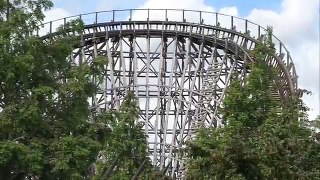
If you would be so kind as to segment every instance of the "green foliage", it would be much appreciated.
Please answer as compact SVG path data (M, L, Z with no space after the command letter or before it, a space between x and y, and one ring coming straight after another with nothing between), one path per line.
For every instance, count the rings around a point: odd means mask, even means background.
M138 121L140 110L138 105L138 101L133 92L129 91L128 96L124 100L121 105L119 112L105 112L98 116L95 123L100 124L104 124L104 126L97 126L99 129L96 130L100 140L104 145L102 156L104 160L99 161L100 170L100 174L95 178L99 179L103 177L106 177L105 173L107 169L112 168L112 164L117 161L115 169L116 170L112 170L108 176L112 177L112 179L129 179L133 176L140 166L145 159L150 159L146 157L148 156L147 148L146 136L142 129L143 125L140 123ZM150 168L150 163L148 160L148 165Z
M200 130L194 141L190 142L189 147L189 155L190 159L187 168L187 178L190 179L315 179L320 178L320 154L319 156L320 144L313 137L314 133L307 125L306 109L301 100L293 96L292 98L280 103L276 101L270 96L275 78L274 71L264 63L264 58L274 52L274 47L271 41L271 31L269 30L264 44L259 44L252 53L258 63L252 65L250 74L246 81L245 85L241 85L240 81L234 78L225 98L221 112L225 121L225 127L219 129L209 128Z
M268 26L266 30L266 35L262 35L261 43L257 44L257 45L253 51L251 53L254 58L258 61L264 61L264 58L267 56L265 55L273 56L275 53L275 46L273 42L272 41L273 33L272 35L273 30L272 27Z
M24 175L28 172L36 174L40 173L42 171L43 167L42 156L43 158L42 152L37 149L33 149L33 148L35 144L32 144L29 146L24 145L24 144L12 141L1 141L0 144L0 176L3 178L9 177L16 178L20 176ZM21 169L23 169L26 171L21 171Z
M27 0L6 1L0 0L0 123L0 179L19 179L30 178L53 179L82 179L87 177L87 169L96 159L99 151L103 150L106 140L102 142L92 130L98 126L90 121L88 98L93 96L98 89L92 79L96 78L101 79L105 72L107 61L105 57L97 57L92 62L76 65L67 58L79 41L78 35L83 26L82 21L76 20L69 22L64 26L58 28L60 35L46 42L38 37L32 35L37 29L44 17L42 11L52 7L51 1L43 0L39 1ZM117 148L123 148L120 140ZM65 32L73 32L73 36ZM101 124L99 128L103 128L105 124ZM120 115L125 117L125 112ZM120 149L112 149L116 152ZM130 144L134 143L132 138Z
M135 178L144 178L155 173L148 157L146 136L142 130L142 125L138 120L140 111L137 99L131 91L124 100L118 112L108 111L95 116L89 110L88 99L96 94L99 89L98 85L102 84L108 62L105 56L97 56L92 61L76 64L68 58L75 47L79 46L80 34L84 25L81 20L73 20L58 28L55 38L44 40L34 35L44 18L43 11L52 7L52 2L48 0L18 0L12 1L0 0L0 136L0 179L104 179L108 177L115 179L131 179L135 174Z

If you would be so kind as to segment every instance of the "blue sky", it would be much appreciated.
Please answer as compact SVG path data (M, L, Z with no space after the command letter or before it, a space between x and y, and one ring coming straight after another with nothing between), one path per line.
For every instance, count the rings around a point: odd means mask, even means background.
M320 59L319 44L319 0L53 0L55 7L50 11L46 13L47 17L45 21L61 18L66 16L75 15L82 13L92 12L104 10L137 8L163 8L190 9L221 12L227 14L243 17L263 26L271 25L274 29L274 33L286 46L289 50L296 67L299 78L299 87L313 92L312 96L307 96L303 98L307 104L312 110L310 114L312 118L320 114L320 81L319 74L320 68L319 63Z
M246 16L251 10L255 8L260 9L271 9L277 12L281 9L281 0L205 0L204 2L206 5L215 7L216 9L220 9L224 7L233 6L238 7L240 17L241 16ZM64 8L69 12L73 14L78 14L88 12L93 12L101 9L99 6L101 4L101 0L54 0L55 8ZM131 8L135 8L140 7L138 6L142 4L147 0L115 0L111 1L109 0L104 1L110 6L104 5L103 9L101 10L122 9Z
M247 16L250 11L255 8L260 9L271 9L278 12L280 10L281 4L281 0L206 0L205 2L209 5L216 7L218 9L220 9L227 6L234 6L238 7L240 17L241 16Z

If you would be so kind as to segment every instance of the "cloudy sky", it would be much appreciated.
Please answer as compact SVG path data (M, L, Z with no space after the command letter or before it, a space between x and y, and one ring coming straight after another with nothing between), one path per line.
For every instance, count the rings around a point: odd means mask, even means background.
M274 33L287 47L290 52L299 76L299 87L312 91L312 95L303 97L306 103L311 109L310 114L311 119L315 118L320 112L320 99L319 94L320 84L319 73L320 69L319 60L319 28L320 24L319 17L319 0L53 0L55 7L47 13L46 21L77 14L105 10L135 8L165 8L188 9L211 11L243 17L263 26L271 25L274 29Z

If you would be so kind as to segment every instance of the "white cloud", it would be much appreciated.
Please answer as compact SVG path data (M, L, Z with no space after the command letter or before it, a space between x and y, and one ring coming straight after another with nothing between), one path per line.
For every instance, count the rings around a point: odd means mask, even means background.
M55 21L55 20L63 18L70 16L71 16L71 13L70 13L64 9L60 8L54 8L50 10L44 12L45 17L43 22L46 23L43 28L40 29L39 33L40 37L42 35L44 35L50 32L50 24L47 22L54 21L52 24L52 31L54 32L56 28L60 25L64 23L64 20Z
M283 0L281 9L279 12L271 10L261 9L253 9L246 18L265 27L269 25L273 26L275 35L285 44L290 52L296 67L299 78L299 88L305 88L312 91L314 95L303 98L311 109L310 116L313 119L319 112L319 58L319 28L318 24L319 20L319 0L308 0L308 3L304 0ZM209 11L214 11L214 8L205 4L203 0L191 0L187 1L183 0L164 0L160 1L154 0L149 0L139 8L174 8L179 7L179 9L191 9ZM231 7L226 7L222 8L217 12L230 15L238 16L238 8L233 6ZM228 17L224 17L228 22L221 22L222 26L229 23ZM241 29L241 25L234 22L238 25L237 29Z
M219 10L219 14L220 13L228 15L237 16L239 15L237 7L233 6L231 7L224 7Z
M179 7L178 9L193 10L199 10L211 12L213 12L216 10L211 6L209 6L205 4L204 0L160 0L162 1L156 0L147 0L144 4L138 7L138 8L145 9L176 9ZM182 19L182 11L169 11L171 10L167 11L167 16L169 21L181 21ZM199 16L195 16L195 12L187 11L185 11L185 19L188 21L198 22L200 21ZM155 20L165 20L164 18L165 16L164 11L153 11L151 15L149 16ZM145 20L146 14L148 12L143 12L139 11L141 12L134 13L134 19L143 20L141 19ZM209 15L204 13L202 17L203 21L208 21L212 19ZM213 17L214 17L212 14L210 15Z
M289 49L293 57L293 62L294 60L296 68L299 76L298 83L302 89L304 88L312 92L312 96L304 96L303 98L305 102L310 109L310 113L309 114L311 119L313 119L320 114L319 109L319 92L319 85L320 81L319 72L319 42L312 42L304 41L301 45Z
M111 10L115 8L119 2L118 1L120 0L116 1L106 0L102 0L98 2L97 11Z
M97 11L102 11L118 9L124 9L136 7L138 5L142 2L145 0L142 0L109 0L96 0L97 6Z
M318 114L320 114L319 110L320 106L319 101L319 48L319 0L283 0L282 4L282 8L280 12L276 12L271 10L253 9L246 18L263 26L270 25L274 27L274 33L288 48L296 67L299 78L298 81L300 88L304 88L313 92L313 95L304 97L306 104L311 108L310 117L312 120Z
M46 22L62 18L67 17L72 15L67 11L65 9L59 8L53 8L53 9L46 11L44 12L46 13L44 13L46 17L45 18L44 22Z
M245 18L250 20L265 27L268 25L274 26L274 33L287 47L290 52L299 76L299 86L312 91L313 95L305 98L307 105L314 110L310 114L312 118L319 113L319 43L319 0L283 0L279 11L275 11L267 9L253 9ZM213 7L206 4L204 0L147 0L137 8L145 9L150 8L165 9L175 9L173 8L199 10L213 12L217 11L221 13L235 16L239 16L238 8L234 6L228 7L224 7L218 10ZM49 21L55 19L71 15L68 11L60 8L55 8L46 12L46 17L45 21ZM110 1L101 1L99 7L104 9L111 9L121 3L110 3ZM168 12L168 20L181 20L183 15L173 12ZM146 20L146 12L139 11L132 14L135 19ZM207 14L202 16L206 24L215 24L212 15ZM154 18L158 18L163 21L164 13L160 11L157 13L150 14L150 17ZM186 12L185 17L188 21L198 21L198 18ZM226 18L226 22L220 22L222 26L229 26L230 22L229 17L219 18L219 22ZM234 23L237 25L237 30L241 30L242 25L237 24L236 19ZM126 2L129 0L121 0L121 2ZM128 17L128 15L124 15L123 17Z
M204 0L160 0L162 1L156 0L147 0L143 5L138 8L159 8L157 9L166 8L168 9L173 8L173 9L179 7L179 9L188 9L197 10L210 11L214 11L213 7L209 6L204 3Z
M307 2L304 0L284 0L282 4L282 10L278 13L274 11L270 10L253 9L250 13L247 18L252 21L264 26L268 25L272 25L274 28L274 32L277 36L281 37L281 40L291 45L297 45L306 40L314 40L314 37L318 35L318 28L319 11L318 13L319 1L317 0L308 0Z
M281 6L280 12L267 9L253 9L245 19L249 19L253 22L265 27L269 25L273 26L274 33L287 47L290 52L296 67L299 78L299 88L305 88L312 91L314 95L303 98L312 110L310 113L311 118L314 118L319 113L319 33L319 28L318 24L319 20L319 0L308 0L307 2L304 0L283 0ZM189 9L215 12L214 8L205 4L204 0L148 0L138 8L170 8ZM219 13L236 16L240 15L236 6L220 8ZM230 21L229 17L223 17L219 19L221 26L225 27L229 26ZM182 15L176 13L170 15L169 19L180 20ZM237 31L243 29L243 24L241 24L235 19L235 25L237 25ZM134 17L139 18L145 17L145 14L140 13L136 13ZM204 17L205 23L208 24L212 24L210 20L211 17ZM196 17L188 17L195 21ZM159 15L154 17L160 17ZM227 22L221 22L225 20Z

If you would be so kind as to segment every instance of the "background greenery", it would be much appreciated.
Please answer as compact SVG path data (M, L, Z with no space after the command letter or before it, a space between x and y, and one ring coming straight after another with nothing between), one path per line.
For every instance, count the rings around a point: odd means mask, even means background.
M54 6L50 0L16 0L12 1L0 0L0 179L130 179L169 179L157 167L153 167L148 156L146 136L142 130L142 125L138 121L140 112L137 99L130 91L123 102L119 111L108 111L92 117L88 107L88 98L94 96L98 88L92 81L92 77L98 78L104 75L107 62L106 57L97 57L92 62L76 65L66 59L79 41L78 36L84 24L79 19L68 23L66 27L59 27L60 36L45 42L31 33L37 31L44 17L43 12ZM243 87L235 75L221 111L226 127L218 129L209 128L201 129L195 140L189 143L187 153L189 157L186 176L190 179L319 179L320 175L319 135L312 131L312 127L319 127L319 121L309 122L305 114L306 110L300 99L294 97L283 103L275 101L270 95L273 85L274 71L262 62L265 55L274 53L272 44L269 39L265 39L265 43L258 46L252 54L260 63L252 65L252 71ZM67 34L66 31L74 31L73 36Z

